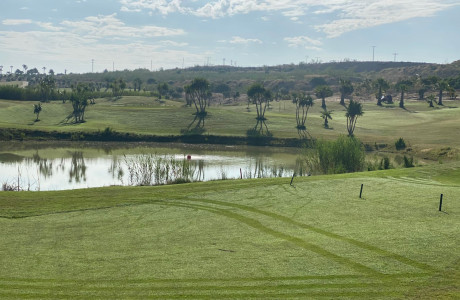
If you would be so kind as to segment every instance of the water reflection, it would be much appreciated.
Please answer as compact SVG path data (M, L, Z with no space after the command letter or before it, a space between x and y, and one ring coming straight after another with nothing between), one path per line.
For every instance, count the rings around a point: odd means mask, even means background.
M36 153L33 154L32 158L32 162L36 164L40 173L45 179L51 177L53 174L53 162L50 160L41 158L37 151Z
M280 153L270 148L250 147L243 148L231 147L222 147L226 150L203 150L204 146L192 146L198 148L192 151L189 147L185 149L164 148L162 154L147 153L157 150L153 148L143 148L142 153L126 149L122 150L107 151L107 148L98 148L96 155L93 150L76 149L45 149L37 150L30 154L16 155L12 156L0 152L0 183L9 182L21 182L21 190L60 190L115 185L150 185L228 179L278 177L291 177L294 171L299 175L303 174L295 162L297 154L282 153L280 158ZM54 157L63 152L63 157L55 158L49 158L51 151L56 151L51 155Z
M83 152L79 151L72 152L71 163L71 164L69 172L69 183L73 183L72 182L74 179L76 183L80 183L81 181L86 182L86 166L85 161L83 156Z
M196 173L196 180L199 181L204 181L205 179L204 162L204 160L202 159L198 159L200 160L195 161Z
M123 183L124 172L123 168L120 167L120 163L121 163L118 157L117 156L113 156L111 162L111 163L108 169L108 174L110 174L112 178L112 179L116 179Z

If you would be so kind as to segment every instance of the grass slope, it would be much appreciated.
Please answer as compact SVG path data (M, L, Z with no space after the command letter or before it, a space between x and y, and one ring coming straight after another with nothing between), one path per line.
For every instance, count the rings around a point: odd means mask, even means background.
M0 298L56 298L61 299L134 298L139 299L162 298L218 299L231 298L375 298L379 299L422 298L457 299L460 295L459 233L460 223L460 167L459 163L448 165L434 165L416 168L294 179L295 187L289 185L290 179L235 180L153 187L119 187L53 192L0 192L0 225L2 229L0 246ZM440 193L444 195L443 213L437 210ZM363 199L358 197L360 184L364 184Z
M160 102L152 98L142 97L125 97L120 100L114 101L99 98L96 105L92 105L87 108L86 123L76 125L64 122L65 117L72 111L70 103L63 104L59 102L44 103L39 122L35 122L31 102L9 101L0 101L0 128L13 128L66 131L92 131L103 130L108 127L120 132L129 132L141 134L170 135L179 135L183 129L192 128L198 123L194 123L193 108L184 107L183 103L175 101ZM396 104L393 106L379 107L373 102L364 102L364 115L358 121L355 135L368 144L381 143L392 145L398 137L402 137L414 147L423 150L447 146L460 148L460 132L458 124L460 109L457 102L446 100L445 106L432 109L423 101L406 101L406 109L400 109ZM256 124L254 106L247 110L246 105L226 106L216 105L209 108L209 115L205 120L205 134L225 136L245 136L248 129L254 128ZM345 108L339 105L337 99L331 98L328 102L328 109L333 111L330 129L324 129L320 113L322 109L318 103L311 109L307 121L307 128L310 135L316 138L334 138L341 134L347 134L346 127ZM275 137L284 138L298 137L295 120L295 106L290 101L272 102L272 108L266 112L268 128Z

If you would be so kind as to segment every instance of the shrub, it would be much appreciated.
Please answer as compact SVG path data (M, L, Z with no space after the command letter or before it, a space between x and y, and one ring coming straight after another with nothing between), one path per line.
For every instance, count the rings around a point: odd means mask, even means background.
M79 132L74 132L76 133L72 133L71 136L71 140L74 141L84 140L85 138L84 134Z
M413 157L408 158L408 157L404 155L403 160L404 158L404 166L405 168L409 168L414 167L413 158Z
M2 191L19 191L19 188L11 184L7 183L3 183L2 186Z
M396 150L401 150L406 148L406 145L404 140L402 139L404 138L399 138L395 143Z
M318 141L316 144L316 151L318 167L320 171L327 174L355 172L363 170L364 166L365 155L363 147L360 141L354 137L340 136L336 141Z
M390 159L388 157L385 157L381 160L380 164L380 168L381 170L385 170L390 168Z

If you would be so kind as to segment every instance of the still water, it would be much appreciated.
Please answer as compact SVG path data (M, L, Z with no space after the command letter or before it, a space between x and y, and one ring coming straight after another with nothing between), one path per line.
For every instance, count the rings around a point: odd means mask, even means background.
M185 178L189 181L202 181L245 178L290 177L299 166L299 149L239 146L190 145L178 144L100 144L96 143L86 144L69 143L56 145L51 145L42 143L26 144L14 144L0 143L0 185L15 189L36 191L55 190L62 190L119 185L161 184L173 182L181 178Z

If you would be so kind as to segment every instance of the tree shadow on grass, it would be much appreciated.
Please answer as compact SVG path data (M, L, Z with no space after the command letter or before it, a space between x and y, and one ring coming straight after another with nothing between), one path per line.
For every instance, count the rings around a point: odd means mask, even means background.
M248 129L246 133L248 138L271 138L273 135L269 130L265 120L257 119L257 121L256 125L252 128Z
M185 128L180 131L182 135L199 135L203 134L206 130L204 127L205 125L205 119L206 115L204 115L196 114L194 118L190 124Z
M297 132L299 136L300 139L312 139L312 137L310 133L305 129L307 128L297 128Z
M87 121L83 120L82 122L76 122L73 113L70 113L70 114L58 123L58 125L63 126L75 125L84 123Z

